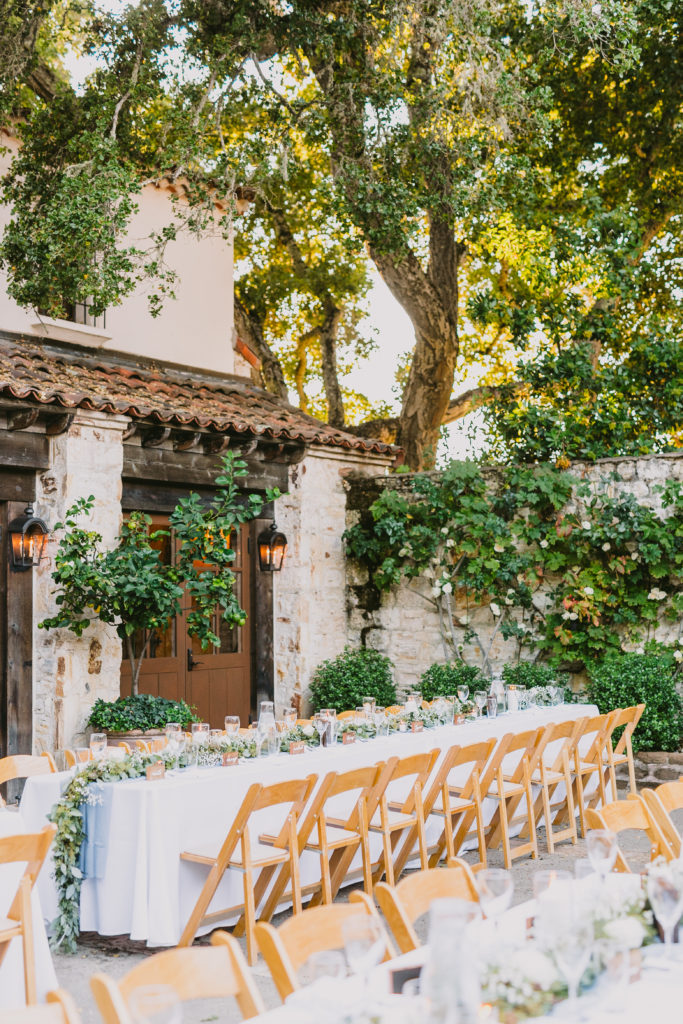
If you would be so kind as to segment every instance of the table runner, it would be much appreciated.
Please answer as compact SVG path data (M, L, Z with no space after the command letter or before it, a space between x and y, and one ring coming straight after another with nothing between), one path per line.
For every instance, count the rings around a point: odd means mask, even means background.
M219 843L225 836L249 786L255 781L266 783L317 773L322 778L327 771L345 771L357 766L437 748L444 752L455 744L465 745L488 737L520 732L553 722L598 714L593 705L561 705L432 729L414 734L398 734L348 746L310 750L302 755L262 758L233 767L189 770L156 783L138 779L102 784L111 797L108 849L103 877L86 879L81 893L81 930L108 935L126 934L151 946L176 945L206 878L206 867L179 860L182 850L208 843ZM22 800L22 813L32 829L40 828L71 775L62 773L28 779ZM216 895L215 907L241 906L243 899L241 875L228 871ZM45 873L39 885L44 914L49 917L57 916L55 883ZM319 860L314 854L304 853L301 860L302 886L319 879ZM255 831L274 833L279 823L268 810L255 820ZM428 841L434 841L442 826L434 819L428 823ZM340 815L351 810L341 797L334 811ZM372 836L373 856L379 855L381 837ZM219 923L234 924L235 915ZM389 790L395 799L401 793ZM490 801L489 814L496 806Z

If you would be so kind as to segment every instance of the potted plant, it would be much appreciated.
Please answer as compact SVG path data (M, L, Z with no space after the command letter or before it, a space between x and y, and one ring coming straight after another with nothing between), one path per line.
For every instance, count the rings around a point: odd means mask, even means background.
M113 739L124 739L129 737L152 736L161 734L168 722L177 722L185 729L189 729L190 723L199 720L190 707L183 701L174 701L158 696L140 694L119 698L109 703L99 698L93 706L88 722L91 729L98 732L106 732Z

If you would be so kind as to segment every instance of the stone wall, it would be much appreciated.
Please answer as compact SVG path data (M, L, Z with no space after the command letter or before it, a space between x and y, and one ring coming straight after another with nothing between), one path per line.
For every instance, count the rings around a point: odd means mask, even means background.
M640 751L634 758L634 765L636 782L639 789L647 787L653 788L665 782L678 781L683 775L683 752L654 752ZM616 769L617 780L619 784L628 785L628 768L625 764Z
M314 670L321 661L335 656L343 650L347 635L346 568L342 537L345 527L346 499L344 480L351 473L364 480L374 474L382 478L391 460L381 456L362 456L339 449L309 449L301 464L291 467L288 493L278 500L276 506L277 525L288 537L288 551L282 570L274 576L274 646L276 710L292 705L303 711L306 706L306 690Z
M33 713L35 751L56 750L80 742L92 703L99 697L109 700L119 697L121 644L114 628L98 622L89 627L81 640L68 630L39 630L36 624L56 611L51 577L58 540L50 535L47 556L34 574ZM92 528L102 534L105 547L111 545L117 537L121 521L121 474L123 462L122 436L129 418L79 410L67 432L51 440L51 467L37 476L36 511L51 525L63 519L65 511L76 498L94 494L95 504L90 522Z
M373 647L389 655L395 666L396 682L402 690L411 689L430 663L447 661L450 657L442 641L438 614L428 581L423 578L413 580L390 592L380 595L369 583L367 569L349 561L347 568L348 605L347 634L349 644ZM631 493L642 503L661 510L661 500L656 488L671 479L683 481L683 452L658 456L602 459L594 463L574 463L569 471L611 495ZM461 616L467 613L470 623L482 639L494 671L516 657L517 646L513 639L506 642L496 631L496 620L487 606L459 610ZM353 526L385 486L401 489L410 487L410 476L395 475L383 480L352 476L347 479L347 527ZM678 623L662 623L657 632L657 639L668 642L678 634ZM480 665L480 649L471 644L463 651L466 661Z

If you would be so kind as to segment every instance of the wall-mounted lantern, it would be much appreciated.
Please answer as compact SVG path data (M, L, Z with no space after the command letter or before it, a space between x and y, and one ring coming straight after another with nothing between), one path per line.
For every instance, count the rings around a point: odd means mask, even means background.
M10 563L13 571L27 571L38 565L42 557L48 533L48 528L45 522L34 515L32 504L30 502L24 513L11 521L8 526L8 531L10 554Z
M287 547L287 537L277 529L274 521L270 527L262 531L258 537L258 546L259 566L262 571L275 572L281 570Z

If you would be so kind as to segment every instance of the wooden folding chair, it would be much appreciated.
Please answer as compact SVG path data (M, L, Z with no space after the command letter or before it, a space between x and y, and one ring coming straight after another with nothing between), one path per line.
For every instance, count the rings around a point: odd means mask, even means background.
M582 735L575 748L573 798L575 806L578 807L582 834L585 838L587 825L586 812L588 807L594 808L599 804L603 805L607 803L605 783L606 767L608 760L607 747L609 734L614 712L604 714L587 718ZM587 802L586 795L587 783L596 779L596 787Z
M268 966L282 1001L299 988L298 972L313 953L344 948L343 925L349 918L368 914L380 918L370 900L319 906L304 910L301 914L287 920L277 929L267 922L258 922L255 930L259 948ZM384 960L391 959L396 953L388 937Z
M34 776L56 772L56 767L54 759L51 753L45 751L40 756L26 755L11 755L0 759L0 785L10 781L28 778ZM0 808L6 804L3 798L0 794Z
M487 845L494 848L502 842L505 867L510 870L513 859L529 854L537 860L538 852L530 765L538 743L544 731L543 726L518 734L508 734L502 738L496 751L496 764L494 776L486 791L482 788L482 795L497 802L497 808L487 829ZM512 845L510 833L511 826L520 822L524 823L528 832L528 841L522 841ZM525 814L514 816L523 800L526 806ZM515 768L510 769L508 760L516 758Z
M355 710L347 710L337 714L337 719L340 721L348 720L354 718L355 718L356 712Z
M423 800L425 820L432 816L443 819L444 829L430 852L429 867L435 868L445 852L449 861L455 859L463 843L470 834L473 822L478 843L480 866L486 866L486 842L481 797L481 780L497 743L494 737L462 747L454 746L447 751ZM409 845L406 841L395 861L398 875L404 865L403 854ZM454 832L455 821L458 827Z
M250 787L224 841L219 848L214 844L181 853L181 859L206 865L210 868L209 874L180 939L179 946L191 946L198 929L204 924L224 918L234 907L207 913L209 906L224 873L230 868L243 874L244 908L241 923L246 935L249 962L253 964L255 959L254 926L257 908L265 892L264 874L269 881L278 865L289 862L291 874L294 912L301 912L301 900L297 835L297 824L318 777L314 774L304 779L286 781L267 786L256 782ZM289 805L282 828L271 844L263 843L259 836L254 843L250 835L249 819L255 812L282 805ZM255 872L259 877L255 887Z
M46 994L46 1004L29 1006L19 1009L7 1009L0 1011L0 1018L3 1024L80 1024L80 1017L72 996L65 989L57 989Z
M104 973L96 973L90 980L91 989L104 1024L130 1024L131 1018L127 1002L135 989L145 986L164 984L172 988L182 1002L202 998L235 997L244 1019L258 1016L266 1010L237 941L225 932L220 931L211 936L212 947L183 948L167 950L148 957L116 981Z
M569 839L574 846L577 842L576 811L574 804L574 767L578 743L586 727L586 717L547 725L540 738L530 764L532 785L541 787L535 804L534 815L537 823L543 816L546 827L546 844L549 853L553 854L556 843ZM553 803L553 797L562 785L565 792L561 799ZM555 830L552 825L566 820L566 827Z
M416 833L422 870L428 868L428 854L423 806L423 791L440 753L438 748L431 751L412 755L395 761L388 785L400 780L414 778L405 800L389 802L386 787L381 796L378 810L369 818L368 830L382 836L383 850L377 863L373 868L373 881L376 885L385 874L387 882L393 885L395 880L394 850L403 835L406 846L410 842L409 857L414 845L410 837Z
M88 748L81 748L77 749L63 749L66 767L69 768L76 767L88 763L93 760L92 751Z
M613 800L618 800L616 780L616 768L623 765L627 765L629 774L629 785L630 793L637 794L632 743L633 734L645 709L645 703L622 709L616 709L612 714L607 735L605 756ZM614 747L613 740L615 730L623 727L623 731Z
M618 835L625 831L636 831L645 833L650 843L650 861L661 855L667 860L674 859L671 850L657 824L647 812L646 806L640 796L631 796L627 799L616 801L605 805L598 810L588 808L586 812L587 825L589 830L607 829ZM631 873L631 869L619 848L615 864L616 869L621 872Z
M445 898L467 900L478 903L478 897L474 876L468 863L455 859L452 867L428 869L410 873L394 887L382 882L375 887L375 895L401 954L416 949L421 945L413 926L415 921L427 912L435 899Z
M50 847L53 838L57 830L55 825L47 825L40 832L31 834L17 834L0 838L0 865L14 863L25 863L26 867L19 882L19 886L5 918L0 918L0 967L3 961L13 938L21 938L22 944L26 1004L31 1005L37 1003L33 923L31 901L32 890Z
M672 781L661 784L654 789L643 789L640 794L649 815L655 822L661 834L668 845L673 859L679 859L683 851L683 846L680 833L671 817L671 812L683 809L683 776L677 781Z

